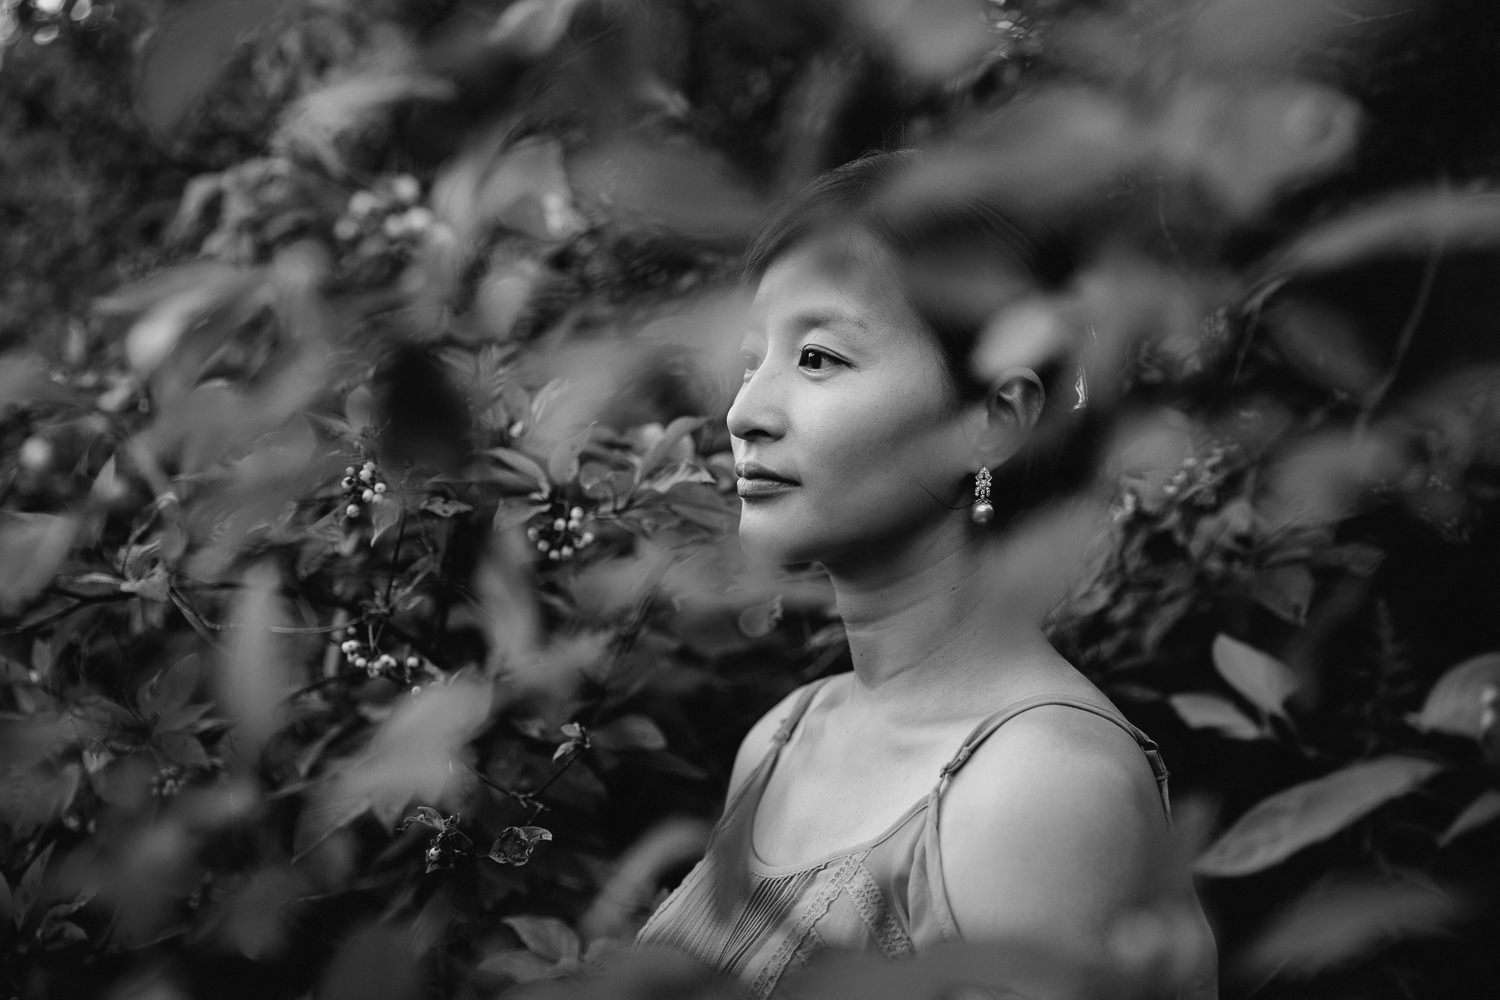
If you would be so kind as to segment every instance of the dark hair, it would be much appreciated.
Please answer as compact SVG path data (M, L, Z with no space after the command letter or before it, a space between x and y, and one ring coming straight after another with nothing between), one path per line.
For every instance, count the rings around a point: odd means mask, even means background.
M782 255L815 239L843 235L871 237L894 264L904 297L926 326L943 359L960 403L984 398L989 386L974 371L970 359L989 320L1001 306L1024 295L1062 287L1075 268L1063 240L1036 221L1018 222L1019 215L991 197L960 191L923 190L917 171L926 159L922 152L910 149L869 154L825 173L784 203L758 233L746 255L742 277L753 286ZM1046 392L1042 417L1025 449L995 472L995 505L1003 521L1081 487L1092 477L1101 436L1100 423L1093 408L1075 409L1075 388L1083 345L1081 335L1077 344L1066 346L1034 366Z

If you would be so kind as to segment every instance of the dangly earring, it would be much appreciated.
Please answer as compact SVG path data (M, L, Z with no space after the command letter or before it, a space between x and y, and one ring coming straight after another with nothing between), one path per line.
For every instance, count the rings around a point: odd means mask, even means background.
M975 477L975 485L974 489L975 499L970 510L970 515L973 522L977 524L985 524L993 519L994 509L990 501L990 488L992 477L989 469L982 465Z

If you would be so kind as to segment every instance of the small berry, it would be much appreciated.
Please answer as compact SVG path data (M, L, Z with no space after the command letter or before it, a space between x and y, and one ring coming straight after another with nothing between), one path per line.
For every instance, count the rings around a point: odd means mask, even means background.
M372 489L365 489L361 495L362 500L367 503L374 502L376 495Z
M356 481L352 476L345 476L341 481L341 488L347 491L354 488Z
M415 655L411 655L406 658L405 664L407 668L415 669L421 666L421 658Z
M538 539L540 533L538 528L534 526L527 527L527 535L528 539L534 542Z
M574 551L572 547L565 545L560 550L560 554L561 558L566 559L572 556Z
M554 530L560 532L566 529L566 521L562 518L558 518L554 520L553 525Z
M586 546L591 545L595 539L595 535L591 532L584 532L580 539L580 546Z
M384 494L387 490L387 484L383 482L376 482L373 487L376 494Z
M547 553L550 561L558 561L562 558L560 550L553 550Z
M575 520L582 519L584 512L580 506L573 506L569 513L570 518Z
M341 646L341 650L347 655L353 655L358 649L358 643L353 640L346 640Z
M414 685L411 689L411 695L414 697L419 696L423 688L419 685Z
M345 510L345 514L347 518L357 518L360 512L360 507L356 504L350 503Z
M355 467L351 465L346 467L345 472L346 476L354 476L357 471Z
M359 479L367 483L371 482L373 479L373 473L371 469L365 468L360 471L359 475Z
M349 209L356 215L367 215L375 210L378 204L378 200L372 192L365 190L354 192L349 201Z
M392 192L396 198L408 203L414 202L420 195L420 184L413 176L404 174L395 178L392 183Z

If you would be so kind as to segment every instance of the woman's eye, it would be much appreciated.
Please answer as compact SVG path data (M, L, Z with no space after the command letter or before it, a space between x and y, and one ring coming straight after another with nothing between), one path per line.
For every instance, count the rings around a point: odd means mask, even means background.
M798 364L801 368L814 371L823 370L839 363L837 358L817 348L804 347L799 354Z

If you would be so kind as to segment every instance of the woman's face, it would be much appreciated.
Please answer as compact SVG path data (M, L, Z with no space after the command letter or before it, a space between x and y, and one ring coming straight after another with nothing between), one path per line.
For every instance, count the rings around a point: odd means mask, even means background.
M962 482L974 470L969 443L975 408L957 405L955 388L930 334L898 291L895 272L884 252L868 239L852 253L805 245L784 254L764 273L754 300L752 329L743 343L747 371L728 416L742 505L740 536L745 549L782 563L821 562L830 567L878 558L935 531L963 529Z

